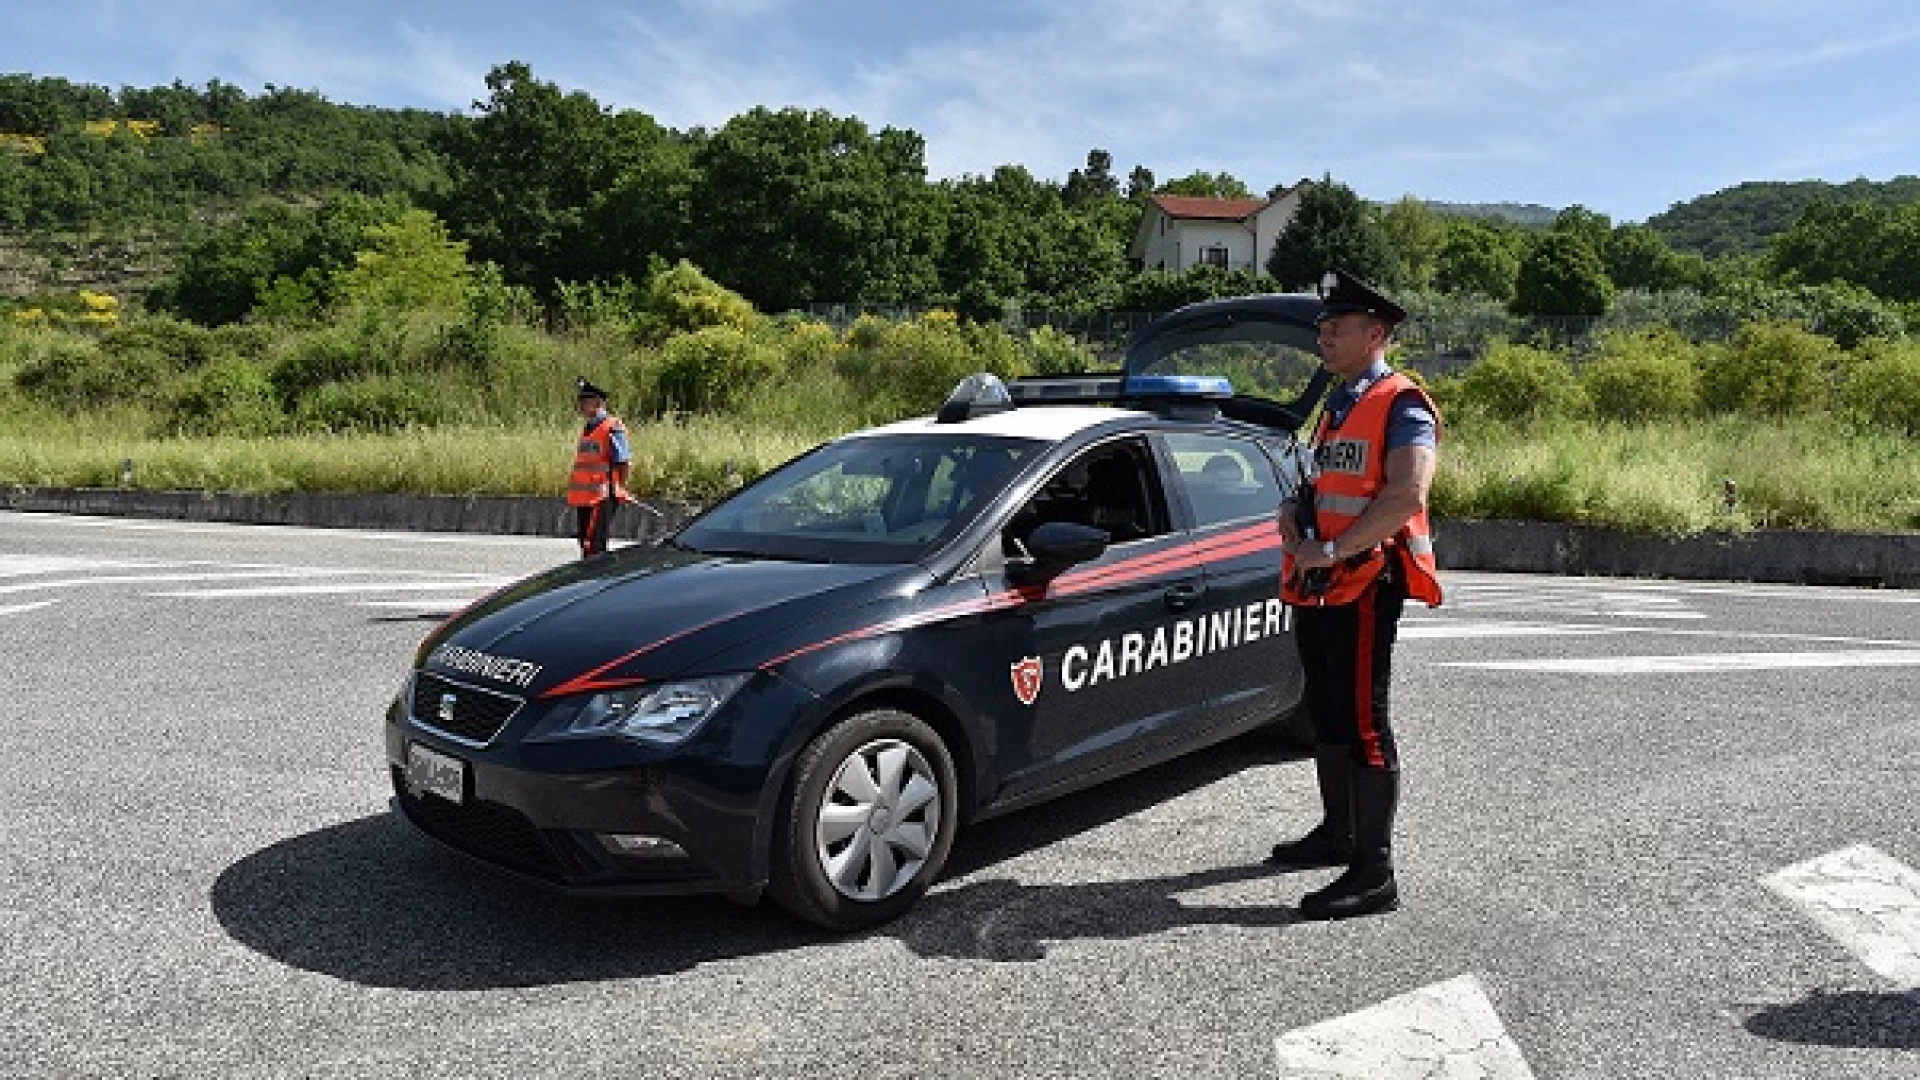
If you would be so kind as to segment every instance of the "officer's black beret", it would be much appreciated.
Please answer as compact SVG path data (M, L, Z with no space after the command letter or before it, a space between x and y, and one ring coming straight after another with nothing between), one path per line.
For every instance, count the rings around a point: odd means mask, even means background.
M608 398L608 394L602 389L596 386L582 376L576 378L577 393L576 398L582 398L595 397L604 400Z
M1378 292L1373 286L1353 274L1337 268L1325 272L1321 282L1322 307L1315 321L1320 321L1351 313L1366 313L1381 319L1390 326L1396 325L1406 318L1405 310Z

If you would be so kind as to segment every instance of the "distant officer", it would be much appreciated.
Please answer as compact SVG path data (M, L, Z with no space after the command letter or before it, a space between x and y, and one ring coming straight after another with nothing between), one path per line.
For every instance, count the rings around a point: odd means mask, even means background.
M568 504L576 509L577 536L583 558L607 551L611 520L620 502L630 500L626 487L631 461L631 450L627 432L621 420L607 412L607 393L582 377L577 378L577 411L586 423L577 443L567 495Z
M1278 527L1283 539L1282 599L1295 606L1296 642L1304 666L1324 819L1301 839L1277 845L1267 861L1287 871L1344 865L1347 871L1329 885L1304 897L1299 910L1308 919L1338 919L1394 909L1399 903L1391 856L1391 831L1399 793L1398 753L1389 720L1391 656L1402 608L1409 596L1436 607L1442 600L1427 513L1427 497L1437 461L1440 418L1433 401L1408 378L1386 366L1385 353L1405 312L1361 279L1337 269L1324 275L1318 324L1323 365L1344 382L1329 395L1312 442L1318 474L1279 507Z

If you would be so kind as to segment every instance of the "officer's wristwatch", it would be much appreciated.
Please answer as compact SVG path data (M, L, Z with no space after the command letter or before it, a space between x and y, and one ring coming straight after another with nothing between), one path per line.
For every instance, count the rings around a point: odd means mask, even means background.
M1332 540L1327 540L1322 543L1321 548L1322 553L1325 558L1331 561L1338 561L1336 557L1336 542Z

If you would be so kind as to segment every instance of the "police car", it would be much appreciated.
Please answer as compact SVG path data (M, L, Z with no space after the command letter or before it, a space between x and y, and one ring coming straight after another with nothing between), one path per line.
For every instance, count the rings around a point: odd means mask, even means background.
M548 885L593 894L711 892L748 900L765 892L804 920L848 930L900 914L934 883L964 825L1081 789L1267 724L1292 723L1303 687L1286 609L1277 598L1276 506L1304 473L1298 430L1322 389L1311 296L1262 296L1194 304L1143 329L1119 373L1017 380L969 376L936 415L852 433L800 456L719 503L666 540L555 568L496 592L431 633L385 723L396 810L430 837L489 864ZM1307 384L1291 402L1234 390L1222 370L1252 387Z

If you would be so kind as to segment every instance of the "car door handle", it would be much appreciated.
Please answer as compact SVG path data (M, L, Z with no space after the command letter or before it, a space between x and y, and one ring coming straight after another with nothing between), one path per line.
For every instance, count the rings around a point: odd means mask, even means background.
M1179 610L1189 607L1201 598L1206 590L1205 584L1184 584L1173 586L1167 589L1164 595L1166 604L1170 609Z

